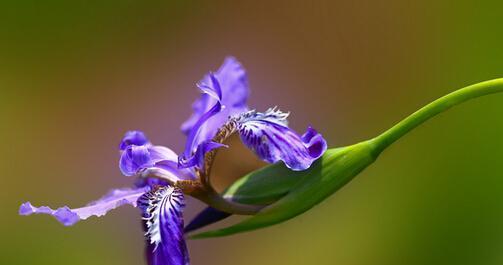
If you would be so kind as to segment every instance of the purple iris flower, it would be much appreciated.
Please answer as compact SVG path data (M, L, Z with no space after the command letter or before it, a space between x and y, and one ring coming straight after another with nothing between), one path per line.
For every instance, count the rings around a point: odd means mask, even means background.
M38 213L51 215L67 227L92 216L102 216L111 210L123 205L128 204L140 209L143 217L146 234L148 263L152 265L172 265L189 264L189 257L183 231L184 225L182 213L184 206L184 193L200 199L217 208L222 204L213 205L212 197L204 194L216 194L209 184L209 172L216 149L227 146L223 143L231 134L238 133L243 143L263 160L270 163L282 162L291 170L305 170L324 153L327 147L326 140L310 126L303 135L299 135L289 128L287 124L288 114L273 108L260 112L249 109L246 103L249 94L248 83L245 70L236 59L228 56L218 71L207 75L197 84L203 95L193 104L194 113L182 126L182 130L187 136L186 148L180 156L167 147L153 145L141 131L131 131L126 133L119 146L120 152L119 168L125 176L136 176L138 180L132 188L119 189L113 190L100 199L83 207L72 209L66 206L54 210L46 206L35 207L28 202L21 205L18 214L27 215Z

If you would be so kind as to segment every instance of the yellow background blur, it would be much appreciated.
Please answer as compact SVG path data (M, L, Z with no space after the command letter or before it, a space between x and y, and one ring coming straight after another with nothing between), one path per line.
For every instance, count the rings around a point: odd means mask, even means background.
M27 199L36 205L80 206L99 197L111 188L128 186L134 181L120 175L117 144L126 130L141 129L155 142L181 152L185 141L178 127L191 113L190 105L199 95L194 83L210 70L216 70L226 55L235 55L247 69L252 91L250 105L260 110L276 105L292 113L289 124L300 132L310 123L324 134L331 147L347 145L375 136L424 104L457 88L480 81L503 76L503 1L277 1L273 3L253 1L157 1L1 1L0 6L0 234L0 264L10 265L43 264L143 265L143 237L137 210L131 207L123 207L101 218L92 218L73 227L64 227L48 216L21 217L17 215L18 206ZM188 242L193 264L326 264L361 265L503 264L503 95L494 95L470 102L443 114L412 132L383 153L378 161L335 195L305 214L278 226L225 238ZM220 183L227 183L253 168L249 152L237 146L237 155L219 157ZM186 222L203 206L192 199L186 211Z

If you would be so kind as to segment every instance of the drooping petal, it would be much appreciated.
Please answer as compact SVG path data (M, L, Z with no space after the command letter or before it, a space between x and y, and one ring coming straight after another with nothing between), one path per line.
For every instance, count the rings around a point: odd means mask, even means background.
M236 120L240 136L244 144L258 155L262 159L267 162L272 163L283 161L288 168L298 171L306 169L327 150L327 144L323 137L312 128L310 126L307 131L302 137L286 126L288 114L272 108L263 113L251 111L242 114Z
M189 136L188 142L185 154L189 153L189 155L193 153L199 144L212 139L220 127L226 123L229 117L239 114L248 110L246 103L249 94L248 83L245 70L237 60L232 57L228 57L217 72L206 75L198 84L198 86L204 94L193 105L194 113L182 126L182 131Z
M119 147L120 150L125 150L128 146L133 145L142 146L140 145L145 145L149 143L148 139L144 133L140 131L127 131L120 144Z
M19 215L44 214L48 214L53 216L65 226L70 226L81 220L85 220L91 216L95 216L99 217L104 215L111 210L126 204L129 204L135 207L138 199L138 198L151 188L148 187L141 187L143 188L131 189L128 188L124 189L114 189L98 200L90 203L84 207L72 209L67 206L61 207L54 210L47 206L35 207L29 202L23 203L19 209Z
M183 233L183 209L185 205L183 193L180 189L169 186L158 186L151 191L146 193L138 199L138 206L142 211L146 229L147 245L149 265L184 265L189 264L189 256Z
M311 157L318 158L327 150L327 145L326 141L315 129L310 126L309 126L306 131L302 136L301 138L308 150Z

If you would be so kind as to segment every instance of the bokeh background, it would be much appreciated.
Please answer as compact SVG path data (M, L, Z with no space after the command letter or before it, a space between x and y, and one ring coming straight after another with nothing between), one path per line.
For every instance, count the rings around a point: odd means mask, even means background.
M199 94L194 84L209 70L216 70L226 55L235 55L247 69L252 90L250 105L262 110L275 105L292 112L290 123L298 132L311 124L322 132L332 147L347 145L375 136L424 104L457 88L480 81L503 76L502 1L277 1L271 2L245 1L4 1L0 2L0 208L0 264L90 264L123 265L144 264L142 234L137 209L125 206L101 218L92 218L73 227L64 227L48 216L21 217L17 215L18 206L27 199L35 204L80 206L102 195L110 188L130 185L134 180L121 176L118 167L118 143L124 132L131 129L143 129L154 142L181 151L185 140L178 127L190 114L190 105ZM418 128L383 153L379 160L340 191L312 210L283 224L254 232L223 238L188 242L193 264L342 264L346 265L443 264L503 264L503 94L472 101L445 113ZM219 155L216 182L220 187L260 165L243 147L235 146ZM185 214L189 220L203 205L191 199Z

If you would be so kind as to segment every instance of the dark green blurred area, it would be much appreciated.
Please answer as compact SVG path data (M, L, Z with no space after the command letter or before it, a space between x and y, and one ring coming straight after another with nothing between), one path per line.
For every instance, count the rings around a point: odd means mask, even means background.
M142 231L136 209L124 207L101 218L93 218L67 229L47 216L21 217L17 215L18 205L27 200L35 204L80 206L102 195L110 188L130 185L134 180L119 175L117 144L124 132L131 129L143 129L154 142L181 152L184 142L178 126L190 115L190 104L199 95L194 85L205 72L216 69L226 55L235 55L247 68L252 89L251 106L261 110L274 105L291 112L290 125L301 132L309 123L322 132L332 147L347 145L375 136L424 104L453 90L477 82L503 76L503 30L501 26L502 1L421 1L335 1L301 2L290 1L260 2L126 1L4 1L0 3L0 139L1 205L0 232L0 264L144 264ZM342 264L346 265L433 264L502 264L503 258L503 169L500 162L503 155L503 95L493 95L464 104L443 114L414 131L384 152L374 164L334 196L305 214L281 225L232 237L188 242L193 264ZM214 180L220 187L259 165L241 146L220 155ZM191 200L185 214L188 220L203 205Z

